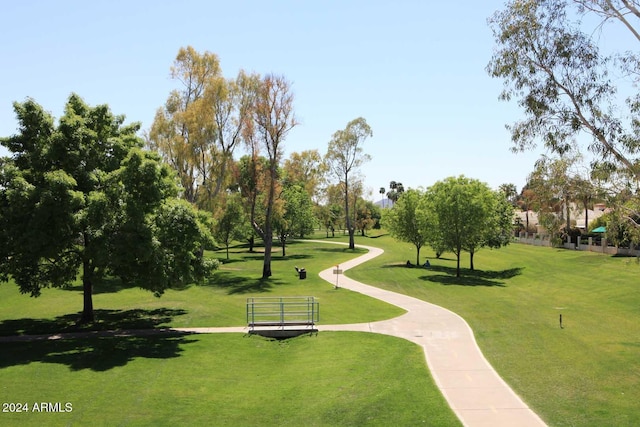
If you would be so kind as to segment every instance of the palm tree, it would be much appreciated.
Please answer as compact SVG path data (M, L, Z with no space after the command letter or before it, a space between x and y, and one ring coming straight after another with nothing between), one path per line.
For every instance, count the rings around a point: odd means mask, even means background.
M386 191L387 190L383 187L380 187L379 192L381 195L382 208L384 208L384 195Z
M390 199L393 203L397 202L397 201L400 196L404 191L404 188L402 183L394 181L390 181L390 190L387 194L388 199Z

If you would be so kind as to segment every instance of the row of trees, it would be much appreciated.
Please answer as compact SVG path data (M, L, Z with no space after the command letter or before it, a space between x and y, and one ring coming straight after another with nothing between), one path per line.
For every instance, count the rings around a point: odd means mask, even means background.
M453 252L457 258L456 275L460 276L460 258L463 251L470 253L470 269L474 269L473 257L478 250L484 247L497 248L508 244L512 236L513 208L504 193L491 190L487 185L477 180L460 176L445 179L436 183L425 190L410 189L402 193L392 208L383 213L383 225L396 239L413 244L416 249L416 264L420 266L420 249L426 245L432 247L438 255L447 251Z
M375 211L362 200L362 185L357 174L359 166L368 159L361 146L372 133L364 118L355 119L334 134L324 157L316 149L294 154L284 162L284 140L296 124L291 86L283 76L240 73L233 80L222 76L217 55L207 52L201 54L189 47L180 49L170 73L183 87L171 93L144 139L137 136L140 124L124 125L124 116L113 115L107 105L89 106L76 94L69 97L63 116L57 121L33 100L13 104L19 123L19 133L0 140L12 156L0 159L0 281L14 279L21 291L37 297L46 286L69 286L81 269L84 300L81 322L93 321L93 290L106 276L119 277L122 281L162 294L167 288L184 286L207 278L218 265L203 256L205 250L219 243L228 247L232 240L261 238L265 246L262 278L270 278L273 237L279 238L284 256L287 239L293 235L306 235L320 220L328 229L341 226L349 231L351 248L355 230L370 228ZM242 145L248 153L236 160L233 153ZM324 209L318 202L322 196L326 202ZM330 173L337 182L329 184Z

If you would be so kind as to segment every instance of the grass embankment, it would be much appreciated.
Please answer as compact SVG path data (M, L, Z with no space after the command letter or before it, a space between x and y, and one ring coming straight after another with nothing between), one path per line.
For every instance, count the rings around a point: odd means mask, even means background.
M465 318L472 328L485 356L504 378L544 420L554 426L640 426L640 291L638 284L640 268L635 259L605 256L600 254L513 244L499 250L481 250L475 257L476 271L463 270L460 278L455 278L455 257L450 253L437 260L431 251L423 250L423 260L429 256L431 269L405 267L406 259L415 260L415 249L385 236L369 242L385 249L385 254L350 272L352 278L390 290L410 295L448 308ZM463 265L468 266L468 254L462 257ZM559 323L560 313L563 317L563 330Z
M277 425L343 426L350 425L418 425L447 426L459 424L431 379L421 349L408 341L380 335L342 332L324 333L279 342L236 334L97 338L0 344L0 395L2 402L28 405L29 413L0 413L0 425L17 426L96 425L168 425L270 426ZM259 279L262 266L260 254L248 254L244 248L234 249L230 260L207 284L169 292L157 299L147 291L124 287L114 280L97 289L93 299L98 321L94 329L156 328L170 326L237 326L245 324L245 301L248 296L312 295L320 299L321 323L352 323L395 317L403 310L343 289L334 290L332 285L319 279L317 272L355 256L344 248L306 242L289 245L287 258L275 254L273 265L274 277L265 283ZM73 331L82 299L79 285L68 290L48 289L37 300L19 294L14 284L0 286L0 335ZM56 413L34 412L34 405L44 402L65 410L70 402L71 412ZM307 280L299 280L293 266L307 269Z

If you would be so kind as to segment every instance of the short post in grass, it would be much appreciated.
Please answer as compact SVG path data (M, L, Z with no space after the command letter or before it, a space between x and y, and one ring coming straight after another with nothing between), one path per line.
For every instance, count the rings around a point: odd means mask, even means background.
M333 275L334 273L336 276L336 283L334 287L334 289L337 289L339 286L339 275L342 274L342 270L339 267L339 263L333 271Z
M563 321L562 314L560 314L559 317L559 324L561 329L563 329Z

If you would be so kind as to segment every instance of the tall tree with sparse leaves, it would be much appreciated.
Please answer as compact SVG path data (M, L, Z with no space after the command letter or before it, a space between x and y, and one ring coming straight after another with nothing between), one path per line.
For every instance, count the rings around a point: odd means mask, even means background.
M282 76L268 74L262 79L259 85L253 109L253 116L255 135L256 139L267 153L268 166L267 183L267 193L264 223L261 225L254 221L252 225L259 236L264 240L265 248L262 277L266 279L272 275L271 264L273 241L273 228L274 210L277 197L277 190L279 183L279 168L283 153L283 144L287 135L298 123L294 114L293 105L293 94L291 90L291 84Z
M165 161L173 167L181 181L183 189L183 198L210 211L214 210L213 202L229 180L234 151L242 140L243 129L249 119L259 77L240 71L236 78L227 79L222 74L218 56L210 52L199 53L193 47L189 46L179 50L171 70L171 77L182 83L182 88L171 92L163 108L158 110L149 134L149 145L160 153Z
M622 23L636 41L640 39L636 30L640 16L637 0L512 0L507 3L504 9L495 13L489 21L497 45L487 70L491 76L502 79L505 85L500 98L507 101L515 99L524 112L524 118L509 127L515 150L522 150L534 147L539 140L551 151L562 155L576 145L582 135L589 139L588 149L596 155L594 163L601 170L624 171L628 178L636 182L640 180L640 119L640 96L634 92L622 106L618 101L622 88L635 86L639 81L638 65L640 58L636 52L628 49L620 52L602 50L597 34L607 28L601 25L599 31L590 19L579 20L582 16Z
M349 206L350 198L350 178L364 162L370 160L370 156L363 151L363 143L367 138L372 136L372 131L364 118L360 117L349 122L344 130L336 131L333 135L328 147L328 150L325 158L330 169L342 187L344 196L343 201L345 208L345 222L349 235L349 248L354 250L355 246L354 238L355 228L350 213Z

